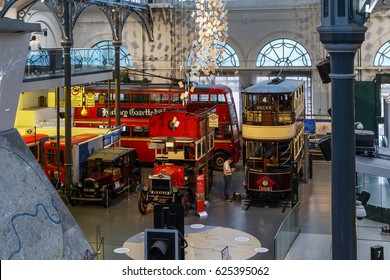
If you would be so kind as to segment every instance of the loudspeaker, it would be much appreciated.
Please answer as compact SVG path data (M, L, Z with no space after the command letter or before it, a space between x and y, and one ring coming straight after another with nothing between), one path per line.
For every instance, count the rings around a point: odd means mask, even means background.
M317 64L316 66L320 76L323 83L326 84L331 82L329 75L331 73L330 58L328 57L323 61Z
M331 136L328 135L328 136L323 137L319 142L318 140L318 145L326 160L329 161L331 160Z
M178 230L174 229L145 229L144 234L144 260L179 260L179 243Z

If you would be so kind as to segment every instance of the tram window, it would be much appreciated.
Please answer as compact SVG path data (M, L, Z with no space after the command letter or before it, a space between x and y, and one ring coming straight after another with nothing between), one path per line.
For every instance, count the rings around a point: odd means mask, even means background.
M151 103L156 104L168 104L168 94L151 94Z
M214 94L210 94L210 101L213 102L218 102L218 95Z
M218 102L221 103L226 103L225 96L224 94L219 94L218 97Z

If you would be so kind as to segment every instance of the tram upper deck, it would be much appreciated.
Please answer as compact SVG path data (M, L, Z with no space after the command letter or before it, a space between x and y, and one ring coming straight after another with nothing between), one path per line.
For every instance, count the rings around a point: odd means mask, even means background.
M303 120L305 106L304 89L304 82L299 80L277 79L263 81L245 89L242 92L244 106L242 131L244 139L262 140L291 139L296 135L297 129L297 122L301 123L300 120Z

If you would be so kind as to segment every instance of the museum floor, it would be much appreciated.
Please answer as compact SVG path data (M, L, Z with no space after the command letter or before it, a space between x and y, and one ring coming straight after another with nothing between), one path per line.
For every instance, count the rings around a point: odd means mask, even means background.
M252 206L245 211L240 201L227 202L223 201L223 179L222 172L214 172L214 184L210 193L209 204L206 208L207 217L200 218L193 210L185 218L185 235L189 245L186 250L186 259L221 259L221 249L228 245L231 259L274 260L274 237L290 208L282 205L275 207L262 207ZM144 216L139 213L137 207L137 193L127 193L115 198L110 208L106 209L99 205L82 203L74 207L68 207L94 249L98 248L99 253L95 259L116 260L143 259L143 233L145 229L154 227L153 210L151 205ZM331 240L330 171L331 167L330 162L320 161L313 161L313 177L307 184L301 183L299 188L301 232L287 255L286 259L296 260L323 259L331 259ZM378 231L382 225L376 222L365 219L358 222L358 259L370 259L370 246L379 245L384 246L385 259L390 259L387 255L390 250L390 237L379 236ZM243 192L242 183L244 179L243 167L238 164L238 170L233 178L231 192ZM145 169L143 175L146 181L149 169Z

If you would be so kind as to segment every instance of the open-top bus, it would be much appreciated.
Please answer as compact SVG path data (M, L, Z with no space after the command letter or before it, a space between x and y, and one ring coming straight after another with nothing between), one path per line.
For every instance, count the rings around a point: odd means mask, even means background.
M174 109L186 109L187 103L194 103L213 102L216 107L216 112L219 118L219 127L215 132L215 147L212 165L215 170L221 170L223 163L229 156L233 157L235 163L239 161L241 153L241 149L238 120L232 92L229 87L222 85L197 85L188 94L184 103L182 97L185 90L176 84L146 84L136 85L122 84L120 98L120 123L125 126L122 132L121 145L127 147L132 147L136 148L140 161L144 163L152 163L155 158L154 151L148 148L150 137L149 117L164 111ZM85 88L85 93L88 94L94 93L96 102L94 107L75 108L74 115L74 122L76 127L83 127L106 126L115 124L115 113L114 106L115 92L108 93L108 86L104 84L102 85L93 85Z
M298 80L276 79L268 81L263 81L245 89L242 92L244 107L243 115L242 134L245 147L245 158L244 162L246 175L246 191L251 201L263 201L278 200L288 197L292 189L293 173L298 173L302 170L304 135L304 82Z
M149 145L155 153L156 160L153 173L150 177L151 181L151 186L144 185L142 189L139 189L140 194L139 196L138 207L141 214L145 214L147 209L148 204L157 204L178 203L183 205L184 215L187 215L191 205L196 201L198 203L200 199L204 200L204 196L211 186L213 181L212 168L208 168L214 146L214 129L206 129L207 123L208 113L215 111L215 106L209 107L203 107L202 104L193 104L196 106L189 105L186 110L171 110L163 112L150 118L151 137ZM200 191L197 184L200 174L204 180L204 190Z

